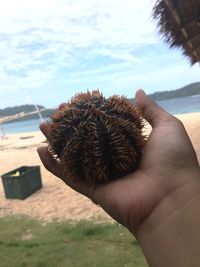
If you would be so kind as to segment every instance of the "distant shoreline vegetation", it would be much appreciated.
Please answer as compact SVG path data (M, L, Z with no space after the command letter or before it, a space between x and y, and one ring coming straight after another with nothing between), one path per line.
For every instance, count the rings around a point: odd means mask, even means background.
M151 98L155 101L169 100L171 99L178 98L182 98L192 96L200 95L200 82L196 83L194 83L186 86L180 89L175 90L171 91L157 92L150 95Z
M17 122L29 120L39 119L39 118L38 114L32 114L34 115L29 115L25 117L20 118L7 122L8 123ZM46 110L41 112L43 118L49 118L50 116L56 109L46 109ZM26 113L26 112L24 109L23 111ZM32 110L35 111L35 110L36 109Z
M173 99L178 98L182 98L187 97L200 95L200 82L196 82L198 83L193 83L186 86L182 88L176 90L168 91L156 92L152 94L149 95L150 98L155 101L160 101ZM131 100L133 100L132 98Z
M11 107L0 110L0 117L3 116L8 116L16 114L21 112L28 113L36 110L34 105L20 105L22 106ZM29 120L35 119L39 119L39 117L37 113L36 114L28 115L25 117L19 118L11 121L5 122L8 123L17 122ZM56 109L47 109L43 111L41 111L41 113L43 118L49 118L50 116ZM37 105L40 110L45 108L44 106L38 105Z
M171 91L155 92L155 93L148 95L155 101L160 101L173 99L178 98L182 98L187 97L200 95L200 82L196 82L198 83L193 83L179 89ZM16 114L22 112L28 113L36 110L34 105L20 105L22 106L10 107L4 109L0 109L0 117L3 116L8 116ZM10 122L10 123L14 121L23 121L27 120L36 119L38 118L38 114L35 114L24 117L11 121ZM56 110L54 109L45 109L47 110L41 112L43 117L46 118L50 117L50 115ZM39 110L45 108L43 107L45 106L38 105ZM134 99L130 99L131 102Z

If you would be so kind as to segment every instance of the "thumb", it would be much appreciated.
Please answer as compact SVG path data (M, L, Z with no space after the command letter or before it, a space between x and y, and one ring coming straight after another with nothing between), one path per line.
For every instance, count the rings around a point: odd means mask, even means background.
M167 112L163 109L156 103L149 98L142 89L141 89L137 91L135 97L136 106L141 110L143 116L150 124L153 128L156 128L159 124L164 122L167 121L172 118L172 115Z

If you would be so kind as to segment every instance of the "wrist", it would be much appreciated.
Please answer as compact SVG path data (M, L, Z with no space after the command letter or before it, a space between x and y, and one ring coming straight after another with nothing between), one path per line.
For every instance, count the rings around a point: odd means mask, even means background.
M169 194L166 198L162 200L146 219L139 228L137 232L137 238L145 255L151 266L157 267L174 266L178 267L189 266L199 266L200 257L199 253L200 241L199 227L200 223L200 180L198 176L198 179L194 179L193 182L181 187Z

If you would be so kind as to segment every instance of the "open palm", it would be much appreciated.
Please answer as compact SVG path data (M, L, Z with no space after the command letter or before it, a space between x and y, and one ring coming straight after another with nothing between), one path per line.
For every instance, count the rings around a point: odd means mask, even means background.
M89 185L75 177L71 178L65 176L62 169L49 152L47 148L42 147L37 150L45 168L63 180L69 186L88 197L94 202L99 205L111 216L119 222L127 227L131 231L136 234L139 227L142 223L161 202L170 194L178 188L190 182L189 179L183 179L181 173L193 170L199 170L197 158L189 138L182 124L174 117L163 110L146 96L142 90L139 90L136 95L136 102L142 113L144 118L152 125L152 131L144 148L143 155L139 168L137 171L122 178L106 184L98 185ZM42 131L48 139L48 125L44 123L40 126Z

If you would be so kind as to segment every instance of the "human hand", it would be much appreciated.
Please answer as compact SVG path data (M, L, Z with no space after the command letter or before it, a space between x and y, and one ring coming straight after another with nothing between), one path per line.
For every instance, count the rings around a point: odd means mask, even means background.
M47 148L42 147L37 150L45 168L61 179L72 188L88 197L94 202L100 205L109 215L129 229L132 233L137 234L141 226L146 220L156 209L161 207L163 202L171 196L178 190L184 188L190 184L199 183L199 167L195 152L188 136L181 122L177 119L163 110L146 96L142 90L139 90L136 95L136 105L140 108L144 118L152 125L152 131L144 148L143 155L140 165L137 171L117 180L104 184L96 185L92 185L80 180L76 177L66 177L60 164L52 157ZM44 123L39 127L48 140L48 125ZM168 211L166 209L166 217ZM62 109L62 104L59 109Z

